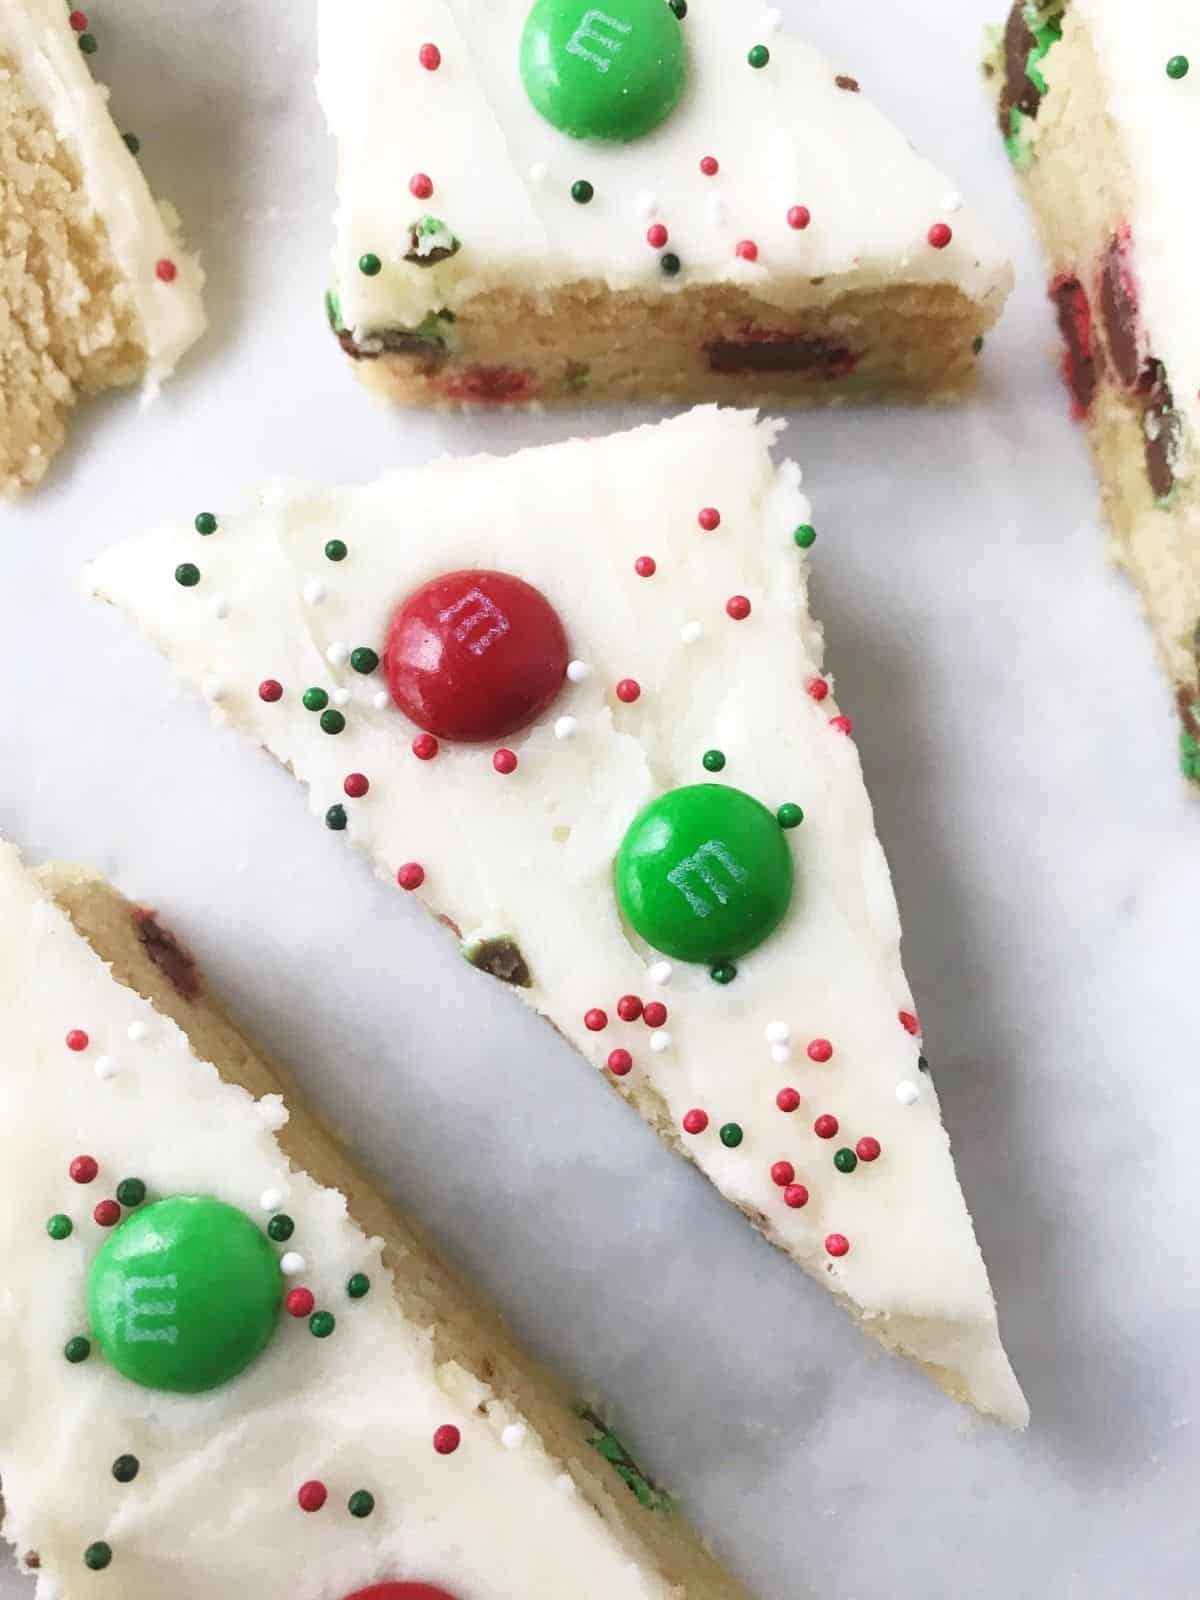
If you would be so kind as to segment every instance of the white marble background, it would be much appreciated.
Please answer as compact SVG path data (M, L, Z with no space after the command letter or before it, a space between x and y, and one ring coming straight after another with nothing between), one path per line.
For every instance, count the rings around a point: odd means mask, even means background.
M821 529L815 589L844 706L852 713L907 924L906 954L946 1117L1034 1422L1023 1438L977 1422L873 1345L682 1162L672 1158L567 1047L494 984L467 971L447 940L310 819L298 785L172 690L165 668L116 618L81 598L76 575L88 554L161 518L228 503L267 473L363 478L391 463L615 427L627 417L433 419L382 413L355 384L321 320L334 162L314 99L311 2L98 0L93 23L121 125L139 132L150 179L180 204L210 274L211 335L149 415L123 396L90 407L45 490L0 518L0 830L38 857L87 859L166 913L237 1007L547 1358L614 1401L627 1439L764 1600L1114 1599L1200 1595L1198 1365L1200 810L1176 776L1171 708L1129 586L1104 568L1093 481L1053 371L1041 269L973 68L992 0L792 0L781 4L984 203L1018 264L1018 292L990 347L979 398L953 415L887 411L798 417L785 443L805 463ZM27 1587L0 1575L5 1600Z

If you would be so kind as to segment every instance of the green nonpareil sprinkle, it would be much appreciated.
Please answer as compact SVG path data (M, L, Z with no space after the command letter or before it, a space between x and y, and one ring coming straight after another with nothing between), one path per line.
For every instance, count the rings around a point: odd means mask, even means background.
M703 754L702 763L704 769L710 772L719 772L723 770L726 764L726 758L723 752L718 749L710 749Z
M589 181L581 179L575 181L571 187L571 198L577 203L583 205L590 203L594 196L594 187Z
M323 1339L331 1335L335 1328L336 1322L334 1315L327 1311L316 1311L309 1317L309 1328L314 1337Z
M331 539L324 546L325 558L334 563L344 561L348 553L348 548L344 541L337 539Z
M112 1465L112 1475L117 1482L124 1483L132 1482L137 1476L140 1469L140 1463L137 1457L131 1454L123 1454L115 1459Z
M186 562L177 566L174 573L175 581L181 586L187 588L193 587L199 584L201 576L199 568L194 563Z
M665 276L676 276L681 270L681 261L679 256L673 252L665 252L659 257L660 269Z
M47 1233L51 1239L58 1241L63 1240L70 1236L73 1231L73 1224L70 1218L64 1214L54 1214L48 1220L46 1226Z
M376 1503L373 1496L368 1490L357 1490L348 1499L348 1509L351 1515L357 1518L363 1518L371 1514Z
M322 712L320 719L320 725L323 732L332 735L340 734L346 726L346 719L340 711L335 709L329 709Z
M803 809L797 803L787 802L779 806L776 815L779 825L787 831L800 825L804 819Z
M327 692L322 688L315 686L305 690L302 697L302 702L306 710L315 712L324 710L328 704L329 697Z
M104 1570L111 1564L113 1552L109 1544L103 1541L96 1541L86 1548L83 1555L84 1564L90 1569L96 1571Z
M140 151L140 141L137 135L131 132L128 132L122 135L123 140L131 154L136 157Z
M833 1159L836 1170L842 1173L852 1173L858 1165L858 1158L855 1152L846 1146L835 1151Z
M333 831L343 831L347 825L347 814L345 808L342 804L338 803L329 807L325 815L326 827Z
M377 276L382 268L381 258L372 253L365 253L359 259L359 269L362 274L369 277Z
M980 354L984 347L984 337L981 335L976 335L973 339L971 345L972 352L976 355Z
M194 525L197 533L203 536L207 536L216 532L218 527L217 517L210 512L202 512L197 514L194 520Z
M119 1182L116 1189L116 1198L123 1207L130 1208L136 1208L144 1203L147 1191L145 1182L139 1178L134 1177L124 1179Z
M739 1147L743 1141L744 1135L742 1127L733 1121L722 1126L719 1131L720 1140L725 1147L733 1149Z
M78 43L80 51L86 55L92 55L98 50L98 42L95 37L90 33L86 32L79 35Z
M1166 65L1166 74L1173 80L1180 80L1187 76L1189 69L1189 61L1187 57L1181 54L1170 57Z
M747 60L750 66L755 69L763 69L770 61L770 51L765 45L757 44L750 49L747 56Z
M817 537L815 528L809 524L802 524L796 528L793 535L795 544L800 548L807 549L813 545Z
M87 1359L91 1351L91 1343L86 1337L76 1336L68 1340L64 1348L64 1355L67 1361L73 1364L77 1364Z
M268 1236L275 1242L285 1242L291 1238L295 1230L294 1220L288 1215L283 1213L277 1213L271 1217L267 1225Z
M374 671L379 665L379 658L377 653L369 647L360 646L353 649L349 658L352 669L361 674L368 674Z
M360 1299L366 1296L370 1288L370 1280L366 1274L360 1272L352 1275L349 1279L346 1286L348 1296L353 1299Z
M724 985L728 985L737 977L737 968L732 962L724 961L714 964L710 969L710 975L715 982Z

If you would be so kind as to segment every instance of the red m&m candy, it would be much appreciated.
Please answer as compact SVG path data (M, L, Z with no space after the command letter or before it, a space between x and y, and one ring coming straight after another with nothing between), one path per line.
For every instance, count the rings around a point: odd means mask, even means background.
M455 1596L440 1588L420 1582L386 1582L362 1589L344 1597L344 1600L456 1600Z
M544 595L523 580L503 572L475 569L449 573L424 584L397 607L388 626L382 663L393 701L417 726L438 737L465 742L496 741L530 724L551 702L563 687L568 659L567 639L559 616Z

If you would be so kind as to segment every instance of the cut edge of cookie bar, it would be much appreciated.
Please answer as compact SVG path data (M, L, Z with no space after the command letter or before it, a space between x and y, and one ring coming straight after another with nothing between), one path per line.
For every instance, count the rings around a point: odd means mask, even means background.
M195 1057L214 1062L223 1081L241 1087L257 1100L282 1095L289 1115L275 1138L293 1165L324 1187L344 1194L353 1221L368 1237L381 1239L392 1294L410 1323L430 1330L437 1372L460 1373L459 1386L474 1384L500 1414L518 1419L521 1426L571 1480L579 1496L596 1513L619 1551L664 1596L717 1600L749 1600L748 1591L722 1568L662 1490L638 1468L595 1405L575 1399L565 1385L519 1347L496 1312L445 1262L417 1225L395 1208L343 1144L293 1090L283 1069L252 1043L213 996L195 963L154 912L126 900L111 884L87 869L55 863L34 872L40 891L53 900L110 970L112 978L180 1026ZM81 1566L78 1588L62 1570L54 1571L70 1596L96 1580ZM25 1570L39 1571L40 1557L25 1540L21 1555Z
M1170 357L1172 329L1152 326L1139 301L1140 250L1153 248L1139 234L1140 190L1121 116L1114 114L1114 83L1106 57L1098 50L1084 4L1057 2L1035 7L1017 0L984 65L1009 153L1032 209L1048 266L1048 286L1063 344L1061 363L1073 416L1086 425L1107 519L1111 558L1134 579L1179 715L1181 765L1185 777L1200 782L1200 505L1194 395L1178 391ZM1186 86L1171 81L1165 54L1154 62L1153 93L1167 96ZM1181 275L1190 269L1186 260L1175 264Z
M37 485L64 441L67 414L80 397L145 379L153 385L165 377L203 328L200 267L181 247L177 217L169 205L155 206L137 163L110 119L104 90L94 83L66 10L54 0L33 0L27 5L0 4L0 373L0 492L11 494Z

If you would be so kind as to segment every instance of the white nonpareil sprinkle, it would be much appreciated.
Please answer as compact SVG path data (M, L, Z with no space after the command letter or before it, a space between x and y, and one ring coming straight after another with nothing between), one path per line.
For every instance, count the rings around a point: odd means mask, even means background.
M771 1060L778 1065L784 1065L792 1061L792 1052L789 1044L773 1044L770 1048Z
M339 688L333 692L331 698L334 704L339 707L344 707L350 704L352 697L351 691L346 688Z
M349 659L350 647L341 641L334 641L328 647L325 653L327 662L334 666L342 665Z
M773 1044L781 1044L786 1043L790 1040L791 1032L789 1024L781 1020L768 1022L765 1028L764 1035L767 1042Z
M502 1445L507 1449L514 1450L520 1448L524 1443L527 1436L527 1427L522 1423L517 1422L506 1425L503 1429L500 1436Z
M389 692L381 690L376 692L372 698L371 704L376 711L386 711L391 703Z
M259 1200L260 1207L264 1212L272 1213L278 1210L282 1206L284 1197L282 1191L278 1188L268 1188L261 1193Z
M651 1051L655 1053L663 1053L671 1048L673 1041L671 1036L666 1030L656 1030L651 1035L649 1043Z
M218 620L223 620L228 617L230 610L230 603L226 597L218 595L213 597L210 603L211 614Z
M538 162L531 165L529 172L529 181L535 185L541 185L545 180L548 174L548 168L546 163L542 162Z
M314 578L307 581L302 591L304 600L311 605L319 605L327 598L327 586L322 580Z
M764 14L763 23L763 31L769 35L778 31L782 22L782 13L777 9L771 8Z
M281 1272L286 1276L295 1276L305 1271L307 1264L305 1257L298 1252L289 1251L282 1256L279 1263Z
M728 208L723 198L719 196L714 196L709 199L708 212L709 223L714 226L719 226L725 223L728 217Z
M902 1105L906 1106L911 1105L919 1099L920 1090L917 1084L909 1080L902 1080L896 1087L896 1099Z
M95 1060L94 1071L97 1078L101 1080L107 1080L116 1076L119 1069L115 1059L107 1055L102 1055Z
M646 220L650 220L657 214L659 207L658 197L652 192L644 191L638 195L636 204L639 215Z
M225 696L226 688L224 681L215 675L207 675L202 680L202 692L207 700L213 703L220 703Z
M943 196L942 206L946 212L953 214L961 210L964 202L962 194L957 191L952 190Z
M566 674L569 681L576 684L586 681L591 676L591 669L588 663L581 660L573 660L567 665Z
M703 632L702 625L697 621L686 622L681 630L680 639L685 644L691 644L697 642L701 637Z
M670 962L665 960L661 960L652 964L648 970L649 981L656 986L663 986L669 983L673 973L673 968Z
M553 727L554 737L559 740L570 740L577 734L578 724L576 717L565 715L556 719Z
M128 1026L127 1036L131 1042L142 1042L148 1035L150 1027L143 1021L135 1021Z

